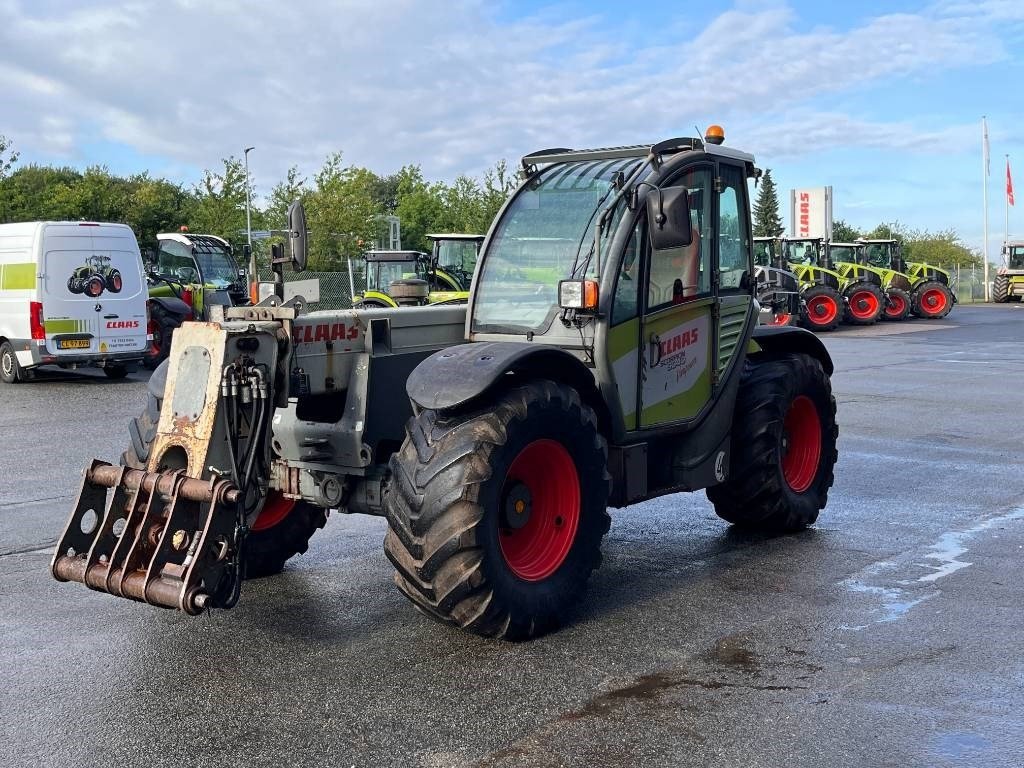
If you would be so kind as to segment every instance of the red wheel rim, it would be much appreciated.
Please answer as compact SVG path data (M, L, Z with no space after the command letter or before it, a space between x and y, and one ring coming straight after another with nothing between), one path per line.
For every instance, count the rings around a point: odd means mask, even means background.
M791 317L791 313L777 313L773 315L771 322L766 324L774 326L785 326L790 324Z
M821 425L817 410L812 400L804 394L793 399L784 421L782 468L784 479L794 492L800 493L808 489L816 476L819 464L821 451Z
M857 319L869 319L877 315L879 307L879 301L877 296L873 292L866 290L861 290L853 293L849 299L849 305L850 313Z
M921 309L928 315L938 314L945 309L946 303L946 297L944 292L938 288L932 288L925 291L921 297Z
M504 525L499 528L499 543L505 562L515 575L524 581L540 581L552 575L563 563L571 550L579 524L580 512L580 484L574 461L564 446L554 440L542 439L528 444L514 460L506 476L505 489L521 484L529 491L529 518L522 527L514 528ZM528 507L515 499L512 503L519 514Z
M122 287L122 278L120 274L118 274L113 277L112 282L113 287L115 291L120 291Z
M816 296L807 301L807 312L810 322L815 325L827 325L832 323L838 315L838 308L834 299L829 296Z
M284 497L280 492L271 491L268 496L263 508L252 526L251 531L256 532L269 529L277 525L287 517L296 504L295 500Z
M86 293L93 298L97 297L103 292L103 283L101 279L94 277L88 281Z
M897 294L888 294L888 305L885 310L886 315L890 317L901 317L906 311L906 302L904 298Z
M159 324L152 320L150 320L148 324L148 332L152 337L150 348L151 353L155 355L159 353L162 345L162 335L160 331Z

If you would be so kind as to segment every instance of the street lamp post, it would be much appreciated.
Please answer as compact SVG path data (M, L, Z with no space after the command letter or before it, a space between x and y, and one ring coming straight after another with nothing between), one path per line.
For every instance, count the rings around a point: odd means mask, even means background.
M248 162L248 155L255 147L244 148L245 179L246 193L246 220L247 242L250 253L249 264L249 280L252 281L258 280L255 257L252 248L251 225L250 202L251 189Z

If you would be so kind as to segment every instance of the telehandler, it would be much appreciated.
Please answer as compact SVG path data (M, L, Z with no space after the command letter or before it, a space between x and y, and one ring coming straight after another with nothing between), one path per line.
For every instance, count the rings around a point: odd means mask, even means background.
M301 297L282 302L284 254L273 256L278 292L257 306L223 307L210 323L185 323L174 337L170 358L150 379L147 405L131 423L121 466L92 460L51 564L54 578L194 615L237 603L244 578L276 573L307 545L330 511L387 516L386 550L399 590L425 613L479 635L522 640L552 630L572 615L593 569L598 568L609 510L666 494L705 489L718 515L736 526L773 534L798 531L816 520L833 482L837 434L830 356L816 336L799 328L758 326L747 179L757 173L752 155L722 146L722 129L713 126L706 137L596 150L543 150L522 158L524 181L494 220L482 249L469 305L305 313ZM306 229L301 207L294 203L289 218L291 261L304 265Z

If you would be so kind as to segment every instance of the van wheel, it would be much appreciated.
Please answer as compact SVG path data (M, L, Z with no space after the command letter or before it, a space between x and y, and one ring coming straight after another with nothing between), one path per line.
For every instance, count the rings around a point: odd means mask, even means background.
M4 341L0 346L0 381L10 384L18 383L22 381L26 378L23 370L17 360L13 345L8 341Z

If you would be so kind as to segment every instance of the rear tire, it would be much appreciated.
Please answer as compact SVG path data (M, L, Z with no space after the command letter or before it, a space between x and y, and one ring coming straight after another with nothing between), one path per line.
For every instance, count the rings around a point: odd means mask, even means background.
M949 314L953 304L953 295L947 286L937 281L927 281L918 286L912 293L912 311L916 316L928 319L940 319Z
M891 321L900 321L905 319L909 316L911 309L911 299L909 293L899 288L890 287L886 292L886 307L880 318Z
M758 362L747 361L736 402L729 474L726 483L707 489L707 495L719 516L738 527L769 534L780 534L798 531L813 523L826 503L837 455L836 402L831 390L830 381L819 362L810 356L793 354Z
M521 641L557 628L578 604L590 575L601 561L600 543L611 523L606 507L610 488L606 442L598 431L596 416L571 387L538 379L493 395L476 410L452 415L425 409L408 422L406 440L390 462L393 480L384 501L389 526L384 550L396 569L395 581L401 592L426 614L479 635Z
M14 384L24 381L26 377L23 370L18 362L15 351L12 344L8 341L4 341L0 346L0 379L3 383Z
M805 290L802 295L804 306L802 314L801 324L806 328L813 331L832 331L839 326L842 316L843 301L839 293L830 287L823 285L816 285Z
M1005 275L997 275L994 281L992 294L993 302L1004 303L1009 300L1009 277Z
M326 523L327 511L306 502L296 502L283 513L272 508L272 502L268 501L245 541L243 559L245 578L257 578L279 573L290 558L306 552L311 536ZM165 360L155 370L149 380L146 405L141 415L129 422L129 445L121 457L121 464L136 469L146 469L151 446L155 438L165 387L169 363ZM279 496L271 496L273 503L278 503Z
M851 285L845 290L844 295L847 301L845 309L845 322L852 325L866 326L875 324L882 314L886 305L885 296L881 289L873 283L859 282Z

